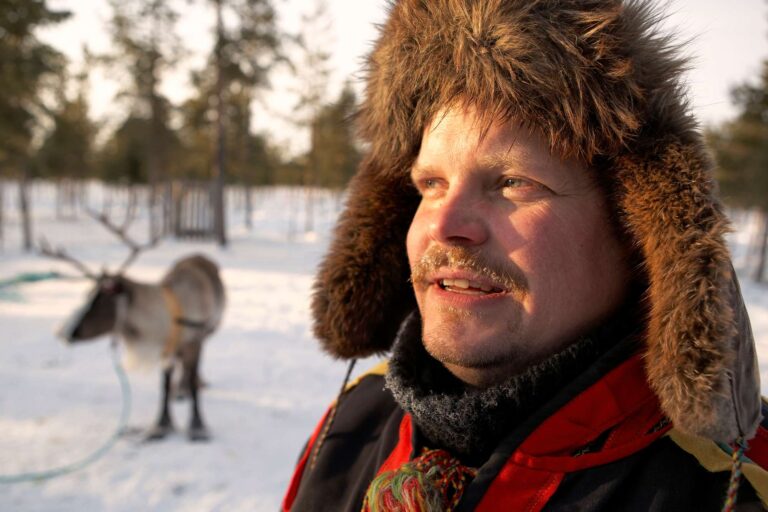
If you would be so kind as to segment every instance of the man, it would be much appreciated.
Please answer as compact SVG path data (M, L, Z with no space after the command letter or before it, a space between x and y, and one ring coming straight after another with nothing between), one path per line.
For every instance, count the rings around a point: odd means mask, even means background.
M370 60L367 91L359 119L369 152L350 188L348 203L318 277L313 304L316 335L333 356L351 359L391 350L388 366L374 370L346 388L318 426L302 456L284 502L285 510L705 510L761 508L760 496L767 496L768 431L762 430L757 367L751 330L723 238L728 225L713 191L710 162L679 86L683 63L653 25L656 18L645 3L614 0L400 0L394 3Z

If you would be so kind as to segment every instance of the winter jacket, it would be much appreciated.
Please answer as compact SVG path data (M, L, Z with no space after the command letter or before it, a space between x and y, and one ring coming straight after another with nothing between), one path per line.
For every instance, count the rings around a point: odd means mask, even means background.
M456 511L542 510L563 511L719 511L724 503L731 470L730 448L678 431L660 410L658 399L648 386L642 356L614 351L606 355L506 436L466 489ZM328 422L328 413L319 423L301 457L283 503L283 511L360 511L367 488L376 475L395 469L418 454L425 443L410 415L402 411L383 384L386 362L353 383L339 399L332 427L327 434L312 468L309 463L321 432ZM768 495L768 424L764 424L750 443L743 469L744 479L739 489L737 510L762 510L766 502L759 499Z

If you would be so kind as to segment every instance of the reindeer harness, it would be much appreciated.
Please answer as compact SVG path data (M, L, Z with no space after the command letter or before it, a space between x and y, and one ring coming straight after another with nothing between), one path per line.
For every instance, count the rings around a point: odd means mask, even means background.
M183 311L179 299L170 288L163 286L161 289L166 306L171 318L171 326L162 353L163 358L168 358L173 356L177 351L181 338L182 328L185 327L202 330L205 333L211 330L207 323L186 318L183 315Z

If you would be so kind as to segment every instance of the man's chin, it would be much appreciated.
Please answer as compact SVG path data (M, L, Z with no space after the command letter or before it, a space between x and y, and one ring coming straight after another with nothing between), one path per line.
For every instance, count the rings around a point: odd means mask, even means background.
M484 387L503 381L515 374L525 367L526 358L517 351L511 351L499 352L499 344L489 343L479 343L474 339L472 343L466 342L462 343L460 338L452 338L452 343L446 343L444 338L440 340L430 340L427 332L424 336L424 344L428 353L459 379L473 386ZM509 350L509 344L505 347Z
M489 364L482 366L470 366L463 364L456 364L443 362L444 367L457 378L469 386L476 388L485 388L503 383L513 376L517 373L517 365L507 365L499 364L493 365Z

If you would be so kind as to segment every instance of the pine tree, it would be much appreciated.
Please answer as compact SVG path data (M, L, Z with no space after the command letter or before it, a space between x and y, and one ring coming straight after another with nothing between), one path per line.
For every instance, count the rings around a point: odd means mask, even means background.
M121 97L130 99L130 115L122 127L128 129L146 119L146 128L143 133L144 141L131 147L141 148L140 162L125 162L131 169L129 180L139 179L148 181L150 185L149 203L150 215L150 237L155 237L163 227L169 227L169 219L165 218L162 226L158 220L163 217L155 213L160 183L168 179L175 137L170 126L171 103L159 91L164 74L176 66L183 52L180 41L175 31L178 14L167 0L110 0L112 11L110 30L116 52L103 58L104 62L123 69L128 77L126 88L121 91Z
M762 214L762 229L758 250L759 256L754 275L758 282L766 279L768 248L768 61L764 61L760 78L756 83L743 83L732 91L732 99L739 109L737 118L708 133L708 140L714 151L719 165L717 176L724 196L727 202L740 207L758 209Z
M348 82L335 102L322 108L312 125L311 151L314 156L315 171L319 185L339 189L344 187L355 172L360 159L360 153L356 144L352 120L356 107L356 97Z
M77 77L78 89L76 96L72 99L66 96L64 83L59 90L58 99L58 108L51 114L53 126L46 135L36 157L35 171L37 176L52 178L73 178L82 179L93 175L93 161L94 141L97 129L95 123L89 118L89 104L86 97L87 83L87 75L83 72Z
M302 15L302 29L297 41L300 53L298 73L300 84L299 99L294 111L296 125L310 132L310 146L303 163L302 183L305 188L305 232L311 232L314 227L314 187L319 186L319 159L318 148L314 141L315 125L322 114L326 104L327 89L331 71L329 63L330 54L326 47L330 39L331 25L326 0L314 0L311 12Z
M70 12L51 10L44 0L0 0L0 92L0 169L5 175L14 174L20 177L20 192L19 201L22 219L23 243L25 250L32 250L32 238L27 185L30 173L31 159L31 146L34 133L46 111L41 100L43 90L50 85L47 81L61 72L65 64L64 57L57 51L37 38L34 31L39 27L61 22L69 16Z
M248 185L272 183L274 166L273 151L263 135L254 134L251 129L252 105L253 101L252 94L238 83L234 83L230 88L229 94L225 96L224 114L225 152L228 160L227 181ZM195 88L195 94L180 106L181 126L179 132L183 148L179 156L179 176L198 179L208 179L211 175L216 153L216 135L215 106L211 105L210 98L213 93L215 70L209 67L202 72L194 73L192 81Z
M213 73L201 77L203 85L207 80L211 87L202 87L198 90L209 94L200 104L201 109L207 112L210 104L214 125L214 139L215 155L212 163L215 189L214 196L214 227L219 245L227 245L224 193L224 187L232 160L228 141L233 139L227 135L227 128L233 123L238 124L237 119L233 119L230 106L242 102L236 111L241 118L239 125L246 119L250 125L250 106L259 89L269 86L269 74L276 63L287 61L281 52L281 36L277 29L275 11L270 0L204 0L215 9L214 45L208 67Z

